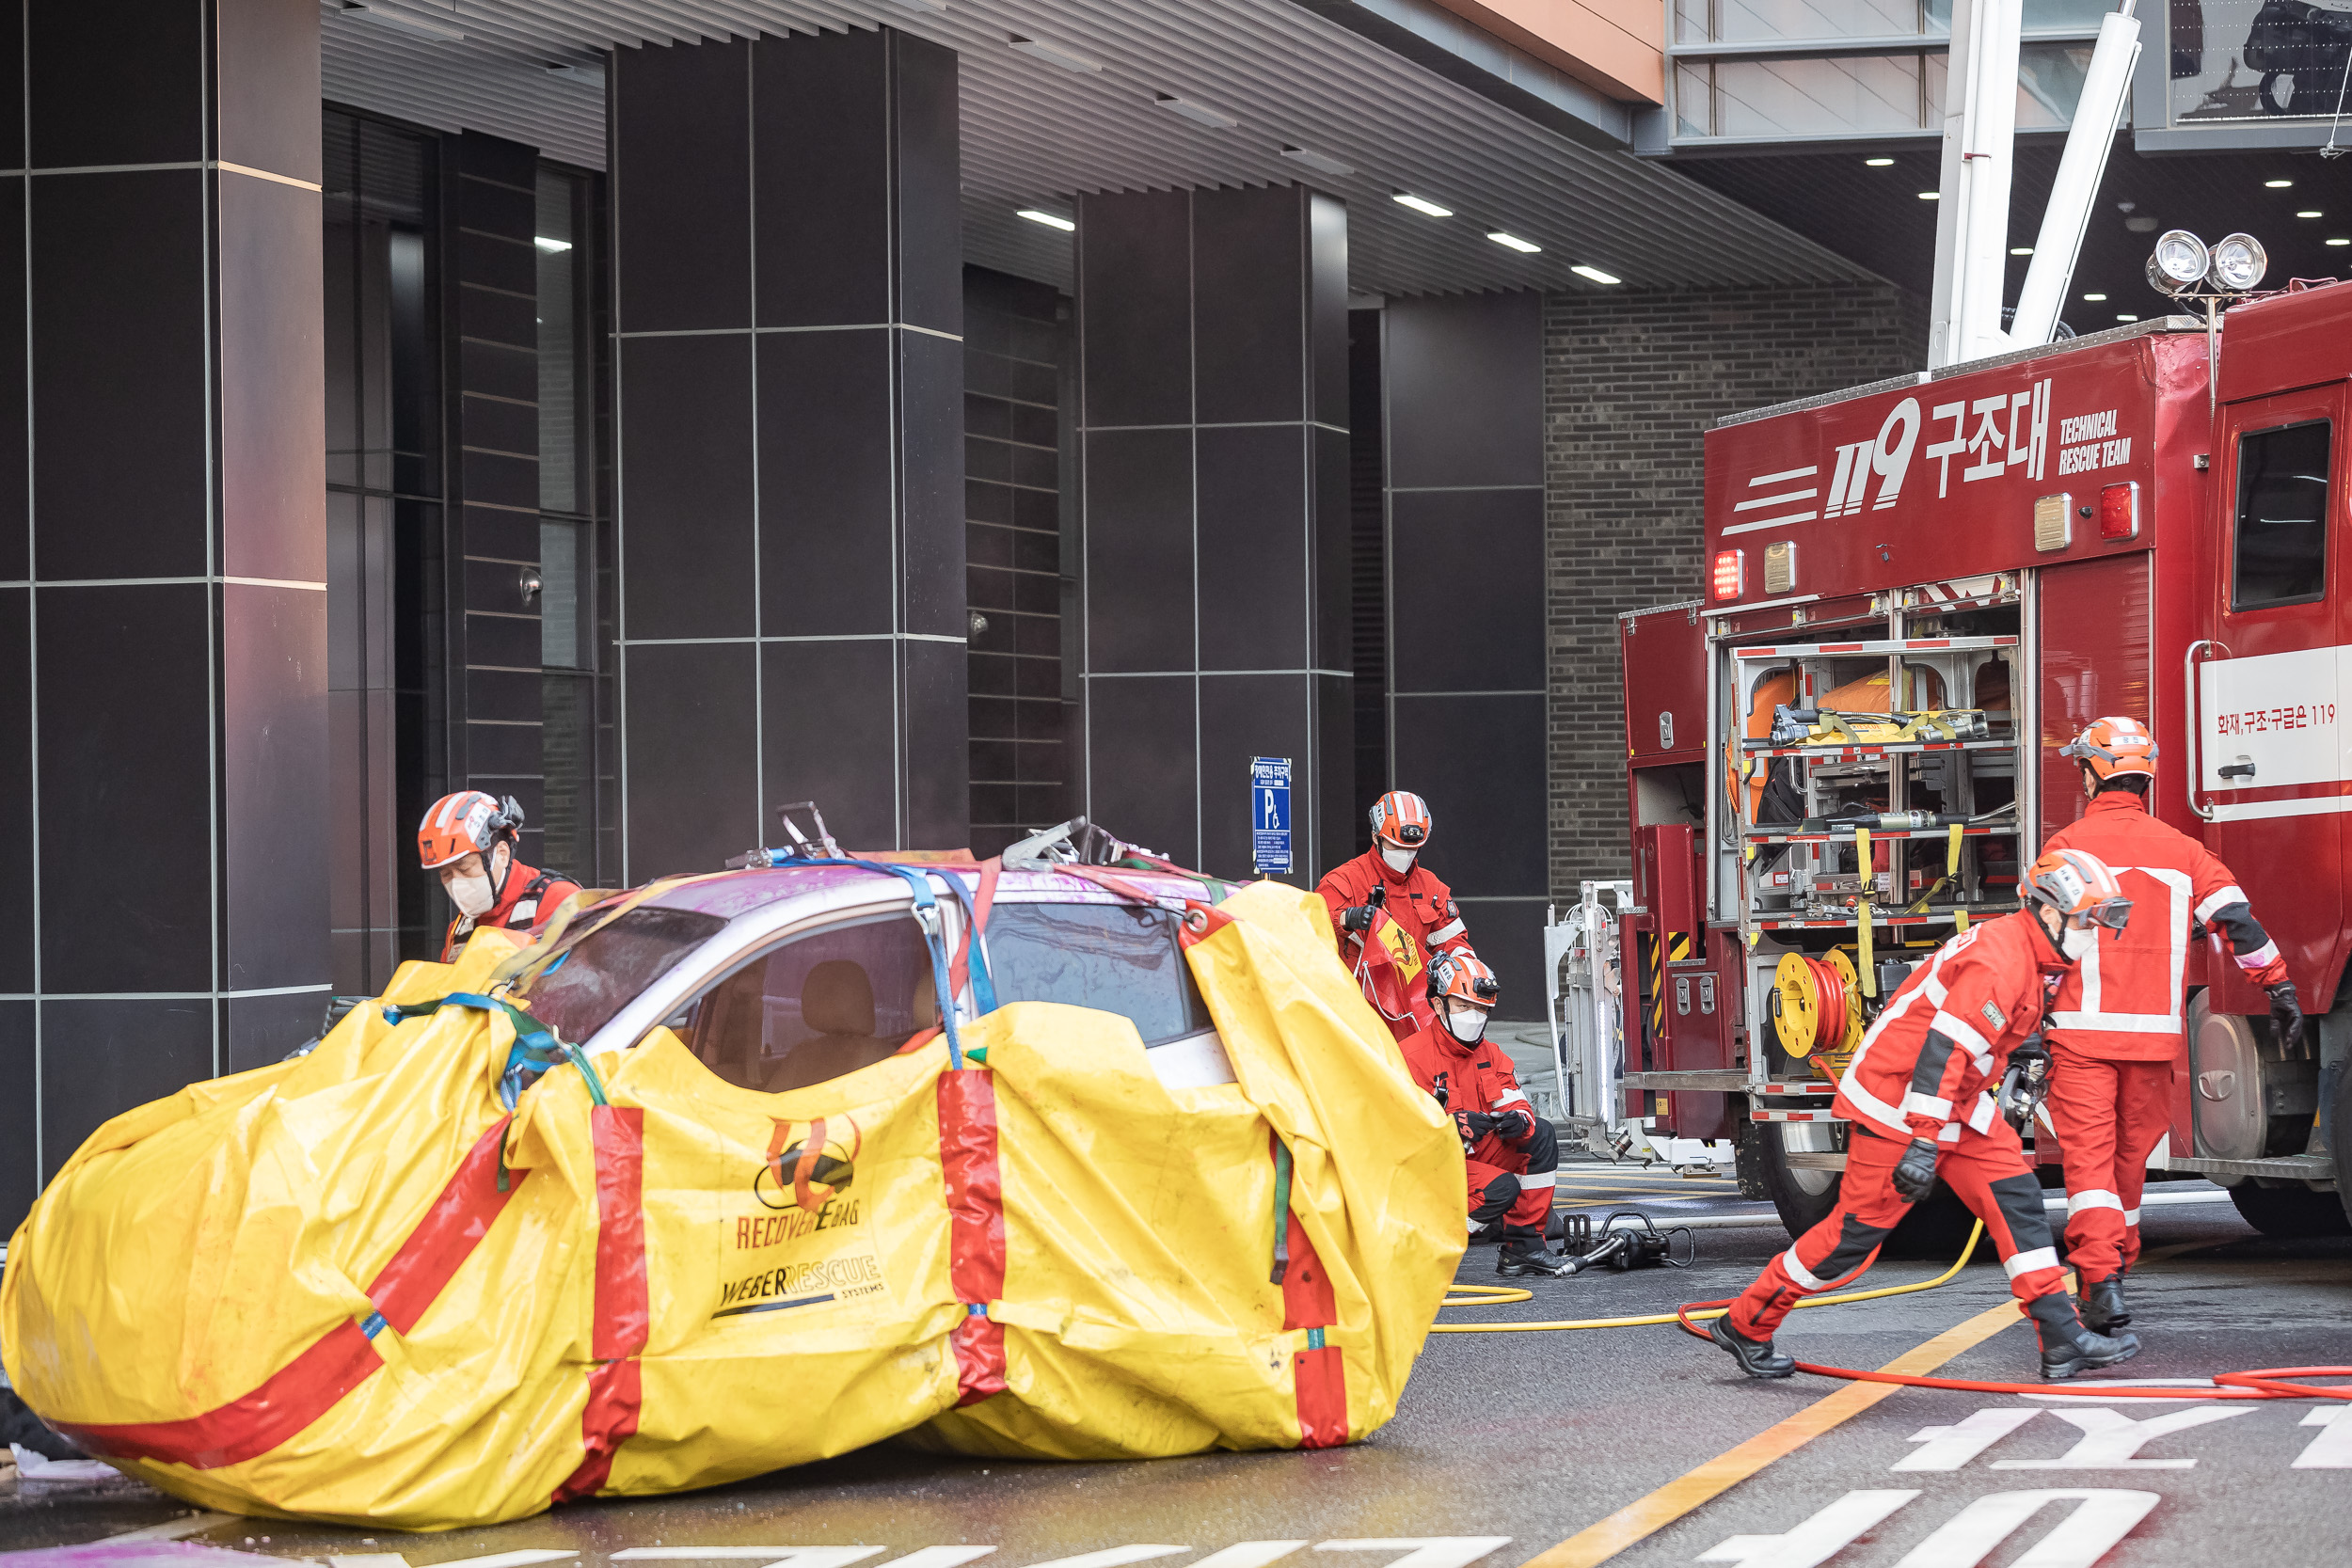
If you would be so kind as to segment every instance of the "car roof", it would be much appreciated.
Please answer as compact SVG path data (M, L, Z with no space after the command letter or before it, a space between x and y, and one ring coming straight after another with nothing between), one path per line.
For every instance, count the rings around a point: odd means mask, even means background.
M863 868L836 863L812 863L714 873L688 878L646 898L641 906L691 911L730 921L787 904L839 905L866 889L884 893L907 890L903 880ZM1066 902L1114 903L1125 901L1117 894L1088 878L1058 871L1006 871L999 878L995 896ZM1120 868L1110 874L1156 897L1200 898L1203 892L1200 881L1168 873ZM968 890L976 889L982 868L977 865L930 864L915 867L938 879L957 877ZM934 889L943 899L954 897L944 886Z

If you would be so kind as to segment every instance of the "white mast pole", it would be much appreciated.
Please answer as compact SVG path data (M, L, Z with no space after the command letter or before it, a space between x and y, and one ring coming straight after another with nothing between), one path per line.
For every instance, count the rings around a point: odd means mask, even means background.
M2135 0L2122 0L2120 8L2104 18L2016 309L2010 340L2016 347L2035 347L2049 341L2062 309L2093 203L2096 199L2140 48L2138 21L2132 15Z
M2011 345L1999 322L2005 277L2022 13L2021 0L1955 0L1943 132L1943 152L1929 361L1931 369L2002 352Z

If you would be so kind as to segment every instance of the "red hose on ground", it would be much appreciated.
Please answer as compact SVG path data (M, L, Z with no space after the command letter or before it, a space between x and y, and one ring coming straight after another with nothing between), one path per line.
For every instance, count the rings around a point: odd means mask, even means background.
M2221 1400L2233 1401L2317 1398L2352 1401L2352 1386L2314 1386L2287 1380L2321 1376L2352 1377L2352 1365L2262 1369L2217 1373L2212 1388L2125 1386L2107 1384L2010 1383L1943 1378L1842 1368L1799 1361L1797 1370L1839 1379L1983 1393L2075 1395L2106 1399ZM1728 1307L1736 1297L1687 1303L1677 1308L1678 1324L1689 1334L1712 1342L1707 1331L1688 1320L1691 1310Z

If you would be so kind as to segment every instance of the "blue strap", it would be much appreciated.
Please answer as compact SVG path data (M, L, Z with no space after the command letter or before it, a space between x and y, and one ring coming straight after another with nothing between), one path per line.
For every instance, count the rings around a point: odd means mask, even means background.
M513 1025L516 1037L499 1081L499 1093L504 1109L514 1110L527 1076L537 1076L567 1061L580 1069L595 1105L610 1104L600 1077L585 1056L548 1030L540 1021L505 1001L478 993L458 992L422 1003L383 1006L384 1019L395 1026L409 1019L431 1015L446 1004L481 1010L503 1012Z

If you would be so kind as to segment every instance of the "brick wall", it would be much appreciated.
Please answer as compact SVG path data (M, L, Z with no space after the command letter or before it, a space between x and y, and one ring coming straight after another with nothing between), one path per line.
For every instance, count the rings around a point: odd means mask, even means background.
M1580 880L1628 876L1624 740L1616 617L1619 611L1698 596L1702 578L1703 434L1722 415L1914 371L1924 366L1925 302L1889 283L1717 293L1555 294L1545 308L1545 414L1549 880L1553 896L1574 897Z

